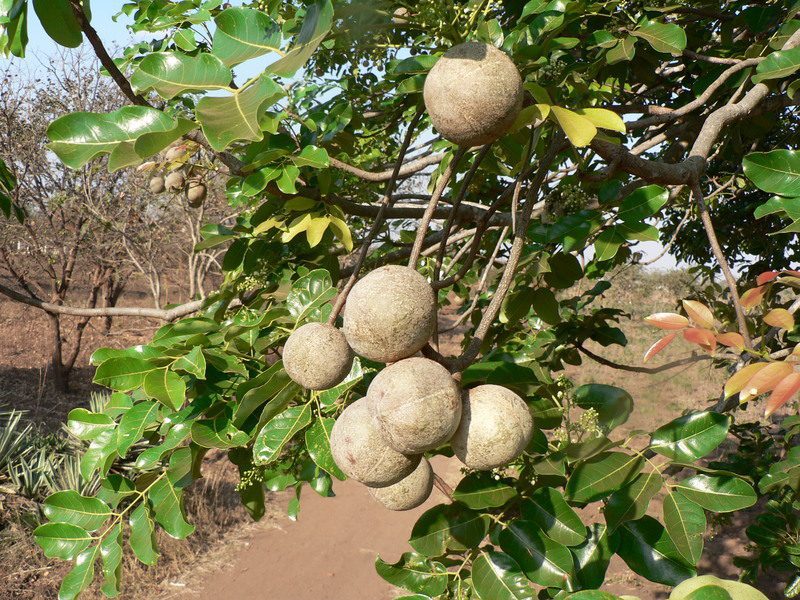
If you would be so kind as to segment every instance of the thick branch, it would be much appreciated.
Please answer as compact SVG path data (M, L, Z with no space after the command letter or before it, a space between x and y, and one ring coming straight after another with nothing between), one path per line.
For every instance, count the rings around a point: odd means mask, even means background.
M630 365L615 362L598 355L587 349L581 345L577 345L577 349L596 362L605 366L619 370L638 373L651 374L655 374L669 370L678 367L691 364L697 362L712 359L710 355L695 354L685 358L674 361L655 367L646 367Z
M331 157L330 162L331 166L356 176L366 181L375 182L380 182L389 181L393 176L394 169L384 171L376 172L367 171ZM402 165L398 173L395 178L403 179L420 171L428 167L440 163L443 157L443 154L431 154L431 155L410 161Z

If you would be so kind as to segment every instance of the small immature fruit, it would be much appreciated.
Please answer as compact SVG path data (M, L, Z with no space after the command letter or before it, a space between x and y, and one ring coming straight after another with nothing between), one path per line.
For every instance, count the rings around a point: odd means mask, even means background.
M350 372L353 360L353 353L341 331L328 323L306 323L291 334L284 345L283 358L284 368L292 380L307 389L316 390L326 390L339 384Z
M422 458L416 469L409 475L393 485L380 488L368 488L373 498L390 510L399 511L409 510L417 507L426 501L431 494L434 482L433 472L428 459Z
M180 145L169 148L165 153L165 161L170 162L177 160L181 158L186 154L187 150L186 146Z
M174 171L168 175L165 180L165 184L168 191L173 192L179 192L184 188L186 180L185 179L185 175L180 171Z
M424 277L412 268L394 265L388 265L372 271L355 284L349 294L343 316L343 330L348 342L357 354L377 362L394 362L413 355L427 343L433 332L436 320L436 298L433 290Z
M186 191L187 202L191 208L198 208L203 205L207 195L207 189L205 185L202 181L194 179L189 179Z
M451 442L454 453L469 468L480 470L488 470L500 467L512 461L522 453L530 440L533 432L533 420L526 404L518 395L504 387L493 385L482 385L465 391L461 422Z
M417 466L420 460L420 456L406 456L390 448L383 439L372 418L372 411L369 398L362 398L348 406L340 415L333 426L330 439L333 458L341 470L349 477L371 487L381 487L396 483L411 473Z
M399 7L393 12L392 21L394 24L401 25L408 24L409 20L410 12L407 7Z
M464 147L469 147L491 143L503 136L515 121L522 107L523 93L522 79L515 65L505 53L491 45L479 42L471 41L450 48L431 69L424 84L424 103L434 126L447 140Z
M163 176L155 176L150 179L148 186L151 193L155 194L159 194L165 191L165 180Z
M406 454L415 454L433 449L447 442L457 429L461 418L461 396L459 387L446 368L427 358L412 357L393 364L385 368L373 380L366 395L371 399L376 421L385 440L396 451Z

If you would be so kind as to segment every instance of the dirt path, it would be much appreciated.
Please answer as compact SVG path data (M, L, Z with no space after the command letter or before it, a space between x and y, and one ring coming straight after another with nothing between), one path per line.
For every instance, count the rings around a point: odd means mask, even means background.
M350 599L389 600L398 595L397 590L381 579L374 570L374 558L379 555L388 562L395 562L403 552L410 550L407 539L413 525L422 512L446 499L437 489L424 505L412 511L394 513L381 508L360 484L348 480L335 486L336 498L322 498L306 487L303 491L299 520L293 523L285 515L289 494L279 494L277 508L282 514L255 534L240 551L234 553L229 564L220 571L206 573L196 581L189 583L191 589L180 597L185 600L337 600ZM460 478L455 462L438 457L433 461L436 472L453 484Z

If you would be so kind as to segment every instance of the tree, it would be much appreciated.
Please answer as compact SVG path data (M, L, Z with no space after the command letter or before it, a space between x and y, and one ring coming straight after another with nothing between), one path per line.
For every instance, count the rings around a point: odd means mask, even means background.
M512 462L490 474L473 468L454 491L435 481L452 500L425 512L411 532L412 551L394 566L377 561L379 574L422 598L609 598L598 592L613 553L644 578L675 587L673 598L742 594L733 582L694 577L702 551L707 513L740 511L769 496L769 506L748 533L756 550L741 574L750 581L764 568L789 571L788 595L797 593L796 530L796 417L748 425L735 422L738 407L771 392L770 412L797 392L791 352L796 304L772 289L798 280L782 263L742 294L729 262L784 261L781 246L795 252L800 168L794 151L795 74L800 67L797 9L778 2L692 0L676 6L634 1L382 1L253 2L233 8L218 2L138 0L121 5L134 30L152 37L112 60L80 0L59 0L61 20L39 13L46 31L61 44L78 46L85 38L130 105L110 112L65 114L48 126L49 147L67 166L78 169L105 154L111 170L133 167L177 143L202 147L183 168L220 173L236 222L205 225L198 250L224 247L224 282L205 301L148 315L170 319L200 313L162 326L144 348L96 351L96 381L116 391L104 412L72 411L68 425L90 445L81 468L105 477L101 494L91 499L68 493L45 502L49 520L35 534L46 555L76 561L60 592L73 598L89 584L100 556L106 594L117 592L124 528L134 555L147 564L154 562L153 521L179 539L194 531L181 512L182 491L201 474L203 454L223 449L240 469L242 502L256 519L264 513L264 486L295 489L294 513L305 485L326 496L346 466L330 443L332 424L389 371L346 331L347 342L361 355L344 381L327 390L303 391L279 359L287 338L311 324L326 330L334 347L341 312L363 271L404 262L428 281L409 301L422 302L429 284L438 306L451 293L461 297L469 330L459 356L440 355L435 328L422 354L446 368L469 396L483 384L499 384L525 401L533 426ZM637 259L636 242L657 239L673 244L682 255L719 269L723 283L707 276L707 302L684 302L682 313L654 315L649 321L699 345L708 354L654 367L614 364L592 345L626 344L618 309L595 307L613 269ZM623 368L653 373L705 358L736 372L714 408L680 416L652 432L614 440L614 430L626 421L634 402L625 390L597 383L575 387L558 372L586 358ZM4 47L23 55L27 2L6 6ZM784 228L749 244L744 257L731 242L750 235L750 221L766 217ZM128 479L112 469L142 437L152 445L137 458L138 475ZM237 77L246 62L273 53L279 56L248 80ZM583 522L575 509L591 504L603 507L603 522ZM653 497L666 490L661 518L645 515ZM386 416L374 407L381 434L369 443L387 443ZM778 311L755 320L766 297ZM457 70L430 84L449 59ZM577 296L570 291L578 281L595 283ZM452 448L463 461L463 440L457 433ZM716 227L725 215L727 237L720 241ZM677 338L670 332L645 357ZM470 77L487 77L487 85L470 88ZM449 451L446 444L427 450L429 455Z

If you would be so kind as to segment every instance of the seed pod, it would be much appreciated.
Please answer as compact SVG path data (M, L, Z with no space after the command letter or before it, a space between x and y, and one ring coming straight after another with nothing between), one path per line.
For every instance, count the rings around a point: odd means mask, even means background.
M198 208L203 205L207 195L207 189L205 185L202 181L195 179L189 179L186 191L186 196L189 206L193 208Z
M412 268L393 265L387 265L371 272L361 279L350 291L343 315L343 332L349 344L357 354L377 362L394 362L413 355L425 345L432 334L436 321L436 298L433 290L424 277Z
M151 178L148 185L150 192L154 194L159 194L165 191L165 180L163 176L158 175Z
M167 162L172 162L184 157L187 151L187 147L183 145L178 145L169 148L165 153L164 157Z
M331 325L322 323L307 323L293 332L284 344L283 359L284 367L291 379L305 388L313 390L323 390L331 388L340 383L350 372L354 355L341 331Z
M332 429L330 441L333 458L341 470L349 477L372 487L381 487L396 483L412 472L418 466L420 456L407 456L395 451L386 444L374 422L369 398L362 398L351 404L339 415Z
M415 454L431 450L447 442L457 429L461 416L461 400L459 387L446 368L428 358L412 357L393 364L382 370L374 379L369 388L367 396L371 399L376 421L385 440L394 450L406 454Z
M184 187L186 182L184 173L179 170L168 174L165 180L165 184L166 188L169 192L175 193L181 191Z
M419 506L425 502L431 494L434 483L433 473L430 463L426 458L422 458L416 469L410 474L396 483L382 488L369 488L369 492L373 498L390 510L397 511L410 510Z
M409 24L410 11L405 7L399 7L393 12L392 21L395 24L400 25Z
M504 466L518 457L525 449L533 433L533 420L526 404L518 395L504 387L493 385L481 385L464 392L461 422L451 442L454 453L469 468L480 470L488 470Z
M434 127L448 140L465 148L494 142L505 134L517 118L522 106L523 94L522 80L517 68L505 53L491 45L480 42L471 41L450 48L431 69L424 84L424 102Z

